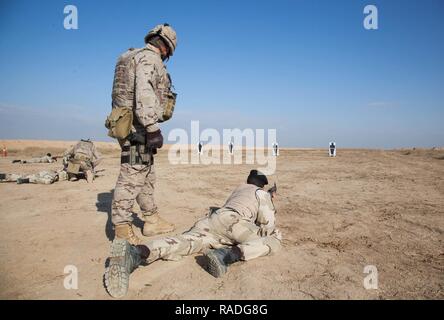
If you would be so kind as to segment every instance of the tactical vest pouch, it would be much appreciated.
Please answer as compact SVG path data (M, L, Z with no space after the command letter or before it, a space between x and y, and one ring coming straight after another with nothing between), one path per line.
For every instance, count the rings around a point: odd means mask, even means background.
M80 171L80 163L69 162L68 164L67 171L69 173L74 174L78 174Z
M105 126L108 130L108 136L118 139L124 139L130 134L133 120L133 113L131 108L127 107L117 107L113 108L110 114L107 118L105 122Z
M172 116L174 111L176 100L177 94L171 91L170 91L166 98L165 109L163 110L162 121L162 122L165 121L169 120Z
M143 145L133 145L125 147L122 151L121 160L121 164L127 163L131 165L152 165L154 159L152 153Z

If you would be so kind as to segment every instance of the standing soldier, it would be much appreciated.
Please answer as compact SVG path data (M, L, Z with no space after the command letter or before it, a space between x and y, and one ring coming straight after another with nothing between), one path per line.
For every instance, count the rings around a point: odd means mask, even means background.
M177 44L176 33L172 27L167 24L161 24L152 29L145 37L145 46L138 49L131 48L120 56L116 65L112 95L112 102L113 112L117 110L130 110L130 126L129 135L110 135L118 138L122 151L120 173L116 184L112 206L112 222L115 228L116 238L124 239L135 245L140 244L141 240L134 233L132 227L132 208L135 200L139 204L145 222L142 231L143 235L148 236L174 231L174 225L160 217L154 199L155 170L153 164L153 156L163 144L163 137L159 128L158 124L171 118L174 107L176 94L171 90L172 82L163 62L172 56ZM109 128L110 132L115 129L112 122ZM121 133L120 128L116 130Z

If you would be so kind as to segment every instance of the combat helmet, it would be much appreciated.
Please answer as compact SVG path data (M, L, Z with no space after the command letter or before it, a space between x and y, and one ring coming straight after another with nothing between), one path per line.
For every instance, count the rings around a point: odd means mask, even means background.
M145 37L145 43L148 43L149 39L157 35L161 37L165 42L168 46L170 50L170 56L172 56L174 51L175 51L177 44L177 38L175 30L167 23L163 23L165 24L160 24L154 27Z

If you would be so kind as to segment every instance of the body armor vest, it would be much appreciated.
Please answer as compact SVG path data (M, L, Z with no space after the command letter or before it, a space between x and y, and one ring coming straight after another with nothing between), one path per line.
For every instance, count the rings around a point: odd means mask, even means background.
M234 190L226 202L224 206L225 208L229 208L234 210L244 217L252 221L256 220L259 208L259 203L258 199L256 195L256 191L260 189L256 186L251 184L242 184Z
M132 59L139 51L144 49L137 49L131 48L121 55L118 60L115 69L112 94L112 107L127 107L132 108L134 103L134 76L135 78L134 70L131 66Z
M145 50L152 51L147 47L137 49L131 48L121 55L118 59L115 69L112 94L112 108L121 107L127 107L133 109L135 101L135 68L134 57L139 53ZM171 90L172 86L171 78L166 71L165 66L162 64L157 70L159 73L159 77L155 79L151 79L153 84L155 93L160 104L153 106L160 123L171 118L174 109L176 94ZM135 116L133 117L133 124L137 132L139 125Z

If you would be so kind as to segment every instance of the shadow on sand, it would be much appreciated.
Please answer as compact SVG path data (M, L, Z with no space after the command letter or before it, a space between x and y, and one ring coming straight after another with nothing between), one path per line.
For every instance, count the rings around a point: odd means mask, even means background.
M115 234L112 222L112 205L113 195L114 189L109 192L98 193L97 198L96 206L98 212L103 212L107 214L107 221L105 227L105 233L109 241L113 241ZM133 214L133 225L139 228L143 228L144 222L135 214Z

